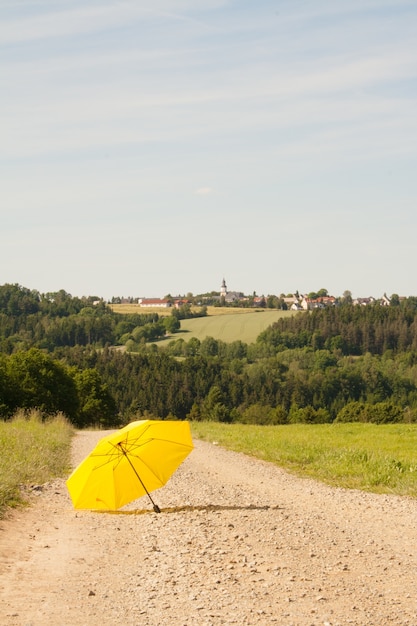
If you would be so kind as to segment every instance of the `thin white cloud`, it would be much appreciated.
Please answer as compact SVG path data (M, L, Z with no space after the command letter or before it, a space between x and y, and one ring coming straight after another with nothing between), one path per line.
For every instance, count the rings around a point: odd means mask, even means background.
M198 188L195 192L196 195L201 195L203 196L208 195L213 193L213 189L210 187L200 187L202 188Z
M50 92L47 84L44 91L29 93L17 101L6 93L0 108L3 124L1 153L10 157L61 152L152 142L171 142L221 134L258 132L269 129L273 131L303 126L306 136L315 131L313 124L368 124L368 136L374 127L376 134L384 126L386 135L395 124L413 130L416 126L413 113L414 99L400 95L377 96L372 93L372 88L386 85L399 79L408 80L416 75L416 67L407 54L399 52L395 55L342 62L331 60L328 68L308 68L308 63L296 68L293 74L286 69L278 68L274 76L257 75L255 66L248 68L246 74L239 70L235 76L230 75L231 86L197 87L182 81L171 90L150 79L143 86L140 81L133 84L119 84L116 75L106 84L73 86L69 88ZM30 81L30 73L27 67L25 73ZM25 95L25 79L21 92Z
M170 0L153 1L152 5L146 2L137 2L116 0L93 6L91 2L89 6L82 5L78 7L58 10L56 4L52 2L50 11L33 13L33 5L26 5L32 9L32 17L5 19L0 22L0 40L3 45L8 44L65 37L92 33L114 28L129 24L138 19L166 18L197 22L178 11L186 11L195 6L192 0ZM220 0L199 0L199 10L216 8L225 4Z
M114 5L110 6L95 7L91 6L72 10L55 11L29 17L5 20L0 21L0 39L3 44L15 44L20 42L49 39L57 39L66 36L84 34L123 24L128 20L138 16L139 10L127 5L123 8Z

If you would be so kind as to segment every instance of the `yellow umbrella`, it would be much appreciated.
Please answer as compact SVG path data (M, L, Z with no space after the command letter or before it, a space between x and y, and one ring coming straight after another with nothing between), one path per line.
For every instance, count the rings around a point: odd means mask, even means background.
M161 511L151 498L150 492L163 486L192 450L193 446L189 423L184 421L142 420L133 422L115 433L102 438L94 449L73 472L66 482L74 507L78 509L107 510L116 510L128 503L146 494L151 499L155 513Z

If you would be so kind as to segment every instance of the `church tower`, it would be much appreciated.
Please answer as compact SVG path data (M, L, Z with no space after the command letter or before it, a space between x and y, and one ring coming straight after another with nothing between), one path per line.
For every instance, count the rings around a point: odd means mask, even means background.
M227 292L227 288L226 283L224 277L223 279L220 291L220 297L226 297Z

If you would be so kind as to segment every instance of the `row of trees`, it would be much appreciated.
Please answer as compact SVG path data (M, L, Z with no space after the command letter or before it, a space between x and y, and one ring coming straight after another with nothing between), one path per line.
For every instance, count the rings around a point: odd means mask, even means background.
M143 343L157 341L166 335L177 332L180 328L180 319L205 316L207 312L206 306L192 311L190 305L185 304L178 308L173 308L170 316L160 316L156 313L117 314L102 301L94 297L82 298L74 298L63 290L55 293L44 294L16 285L0 285L0 352L11 354L19 350L37 347L52 352L56 347L71 346L94 346L98 348L114 345L125 345L128 350L134 351Z
M151 414L164 418L168 417L263 423L330 422L339 419L346 420L346 408L353 403L362 403L378 407L378 412L366 415L369 421L383 422L385 407L389 411L390 421L415 421L417 414L417 352L411 352L394 358L365 355L361 357L338 356L326 350L314 351L309 348L282 351L275 356L251 361L246 357L235 358L225 352L225 356L197 354L179 359L154 346L143 348L141 353L127 354L108 349L98 352L72 349L58 355L66 362L79 368L94 367L111 392L124 420L133 416ZM358 416L353 410L351 415L355 422ZM223 352L222 346L218 344L218 354Z
M258 336L258 342L275 351L305 347L310 347L315 350L325 349L339 351L345 355L361 355L367 353L383 355L389 350L396 354L410 350L417 350L417 298L411 297L396 306L383 307L378 304L363 307L350 304L313 310L309 315L296 315L290 318L280 320Z
M350 421L415 421L417 416L417 353L411 353L404 359L383 358L369 355L355 359L343 357L339 359L327 351L300 350L283 352L275 357L250 363L242 359L194 356L181 361L157 349L144 349L142 354L126 354L110 349L99 351L80 348L58 350L54 358L35 348L8 356L0 354L0 414L5 418L19 408L37 408L47 414L63 411L77 426L92 425L109 426L130 420L135 416L149 414L163 418L167 417L260 423L276 423Z
M175 332L181 327L177 316L161 317L154 313L122 315L115 313L104 302L93 297L83 298L74 298L64 291L46 294L32 291L18 285L0 285L0 352L11 354L17 351L36 347L51 352L57 347L70 346L86 346L93 345L97 348L113 345L123 345L130 341L141 343L158 339L168 332Z
M115 315L107 306L92 299L74 299L63 291L46 297L17 286L4 286L0 291L0 415L7 417L18 408L37 408L46 413L63 412L77 425L118 425L142 414L167 418L274 423L350 421L417 421L417 298L410 298L386 308L381 306L355 307L346 300L343 306L300 313L280 321L262 333L253 345L237 341L229 344L212 338L173 341L166 348L147 343L168 331L173 333L179 326L181 317L191 313L187 309L162 319L154 315ZM114 346L125 343L137 352L125 353Z

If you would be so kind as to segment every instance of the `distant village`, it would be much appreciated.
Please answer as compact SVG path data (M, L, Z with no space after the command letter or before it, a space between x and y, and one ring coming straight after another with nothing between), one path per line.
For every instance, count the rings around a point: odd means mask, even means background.
M146 308L167 308L174 307L179 308L183 306L192 304L202 306L206 305L263 308L273 308L296 311L305 311L335 306L348 299L353 305L365 306L378 303L382 306L390 306L392 300L385 294L378 299L373 296L353 299L348 291L341 297L335 297L328 294L327 290L322 289L317 293L299 294L297 290L294 294L259 296L255 294L248 296L241 292L228 290L224 277L219 292L214 291L209 293L196 296L189 294L185 297L167 295L163 298L113 298L111 303L134 303ZM395 296L400 301L407 298Z

